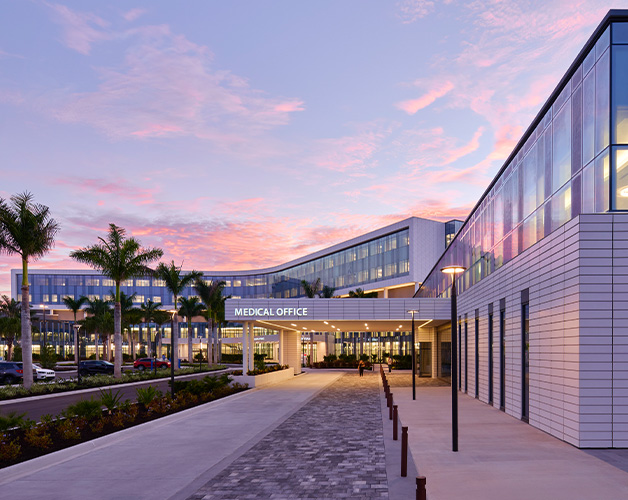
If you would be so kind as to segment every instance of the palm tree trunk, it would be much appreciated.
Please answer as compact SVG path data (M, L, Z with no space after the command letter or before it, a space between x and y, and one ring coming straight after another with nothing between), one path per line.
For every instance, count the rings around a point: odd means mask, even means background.
M95 359L97 360L101 359L99 357L99 341L98 343L99 338L99 334L97 333L94 334L95 340Z
M213 322L210 318L208 321L207 332L207 351L208 367L211 367L212 361L212 356L213 352L212 349L212 342L211 335L213 335Z
M27 390L33 385L32 360L32 339L30 314L29 291L26 270L24 270L22 275L26 278L24 281L21 289L22 293L21 312L21 337L22 349L23 371L23 385ZM26 269L26 262L23 262L23 268Z
M74 363L77 364L77 368L78 366L78 352L79 348L78 341L78 332L76 328L74 328L74 324L75 326L77 321L76 316L76 311L74 314L74 323L73 327L74 333Z
M194 362L193 356L193 352L192 333L191 322L189 319L188 321L187 335L188 337L188 362L191 364L195 363Z
M222 336L222 327L219 323L218 330L218 347L217 345L218 353L218 362L220 363L222 360L222 346L221 342Z
M12 360L12 353L13 343L13 339L8 339L7 343L8 351L7 359L10 361Z
M212 325L212 362L217 365L218 359L217 336L217 326L214 322Z
M114 367L114 378L121 378L122 374L122 359L123 361L122 348L121 323L121 304L119 298L119 287L116 289L117 295L114 310L114 346L115 350Z
M158 328L156 334L157 336L158 334L158 350L157 355L160 359L162 355L162 333L160 328Z

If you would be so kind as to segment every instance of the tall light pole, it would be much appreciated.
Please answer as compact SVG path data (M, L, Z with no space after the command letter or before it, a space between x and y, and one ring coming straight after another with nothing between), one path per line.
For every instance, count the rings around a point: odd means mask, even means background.
M77 361L78 359L77 365L78 383L80 386L81 382L80 363L81 356L80 353L80 342L79 331L81 327L81 325L74 322L73 326L75 333L76 342L75 347L77 355Z
M46 344L46 306L42 302L41 307L43 310L43 329L42 327L43 333L43 344L40 352L40 356L42 355L41 354L45 348Z
M451 274L453 278L452 282L451 305L451 376L452 398L452 451L458 452L458 405L457 380L458 376L457 369L457 334L456 330L457 316L456 289L456 275L465 271L465 266L450 266L444 267L440 270L446 274Z
M174 353L174 326L175 316L177 313L177 309L174 310L169 310L172 314L171 325L171 339L170 346L171 346L170 350L171 356L170 355L171 361L171 396L173 400L175 396L174 377L174 358L175 360Z
M411 350L412 360L412 395L413 393L412 399L415 400L416 398L416 363L415 340L415 313L420 312L417 310L410 310L406 311L412 315L412 338L411 336L412 342Z

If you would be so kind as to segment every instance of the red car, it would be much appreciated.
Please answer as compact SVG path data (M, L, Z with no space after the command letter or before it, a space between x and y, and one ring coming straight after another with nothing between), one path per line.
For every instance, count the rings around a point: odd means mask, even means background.
M151 364L155 362L150 358L143 358L137 359L134 363L134 368L142 371L146 369L151 369L155 366ZM165 369L170 368L171 364L169 361L163 361L158 359L156 362L156 367L160 369Z

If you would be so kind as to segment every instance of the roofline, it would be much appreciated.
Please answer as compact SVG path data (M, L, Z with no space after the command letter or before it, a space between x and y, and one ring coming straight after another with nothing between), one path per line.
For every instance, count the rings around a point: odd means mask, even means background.
M471 211L458 231L450 244L437 261L428 273L424 282L427 282L427 278L432 275L438 264L447 251L462 233L465 227L498 180L525 144L536 128L551 108L553 103L571 79L576 71L583 62L586 56L609 25L613 22L623 21L628 23L628 9L611 9L608 12L589 38L557 85L518 142L515 147L489 185ZM414 295L416 297L423 285L423 283L417 290ZM609 43L612 44L612 38Z
M409 229L411 225L419 221L423 221L444 226L445 222L443 222L413 216L375 230L296 259L274 266L268 268L241 270L215 271L202 271L205 275L209 275L218 277L241 276L248 276L262 274L269 274L282 271L300 265L305 264L312 261L358 245L366 243L397 232L405 229ZM97 270L89 269L75 270L53 269L29 269L29 274L67 274L82 275L89 273L101 275ZM12 277L16 274L21 273L21 269L12 269L11 272Z

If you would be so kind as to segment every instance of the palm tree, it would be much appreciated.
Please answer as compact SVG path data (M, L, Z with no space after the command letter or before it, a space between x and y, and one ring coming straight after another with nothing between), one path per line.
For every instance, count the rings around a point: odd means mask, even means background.
M323 298L333 298L336 288L325 285L322 289L320 296Z
M138 323L142 317L140 309L133 307L134 301L137 294L127 295L122 291L120 291L121 321L121 332L127 330L130 349L134 360L136 359L134 345L134 337L131 326ZM110 295L109 299L111 302L115 302L115 296L113 291L110 291Z
M194 296L189 297L180 297L178 301L181 307L179 308L178 315L186 317L187 325L188 360L189 364L194 362L192 352L193 354L192 341L192 318L201 315L203 310L203 305L198 297Z
M0 337L4 338L7 344L7 360L12 360L12 352L14 341L20 336L20 319L19 315L17 317L5 316L0 316Z
M194 286L198 294L206 309L205 314L208 324L208 364L212 362L218 363L218 349L216 344L218 343L216 328L218 319L217 312L220 306L219 301L222 301L222 294L223 290L226 285L225 281L212 281L208 283L203 280L199 277L195 282ZM212 351L210 356L209 332L211 332L212 346Z
M168 311L160 310L156 310L153 315L154 322L158 325L161 326L172 321L172 315ZM158 330L159 338L158 336L157 356L161 358L162 350L162 336L161 331Z
M176 308L178 302L178 298L184 289L197 279L201 277L202 273L195 270L181 276L181 268L176 266L173 260L169 265L161 263L157 266L155 273L158 278L164 281L166 287L173 295L173 303ZM179 334L178 321L174 321L175 310L173 314L172 322L171 337L172 365L173 369L177 367L178 353L178 336Z
M155 313L158 312L161 305L160 303L156 303L149 299L146 303L140 305L140 310L142 311L142 315L143 321L147 324L148 330L149 355L151 358L154 354L153 350L154 348L150 345L151 333L150 322L156 322Z
M316 280L310 283L306 280L301 280L301 286L303 287L306 297L310 298L314 298L320 293L321 289L321 279L317 278Z
M32 338L29 295L28 266L30 260L36 260L42 257L53 247L56 234L59 230L59 224L50 216L49 207L34 203L32 193L25 192L20 194L12 196L9 203L0 197L0 252L20 255L22 262L21 337L24 375L23 382L25 388L30 388L33 382L32 363Z
M350 298L377 298L378 296L378 292L365 292L362 288L358 288L354 291L349 291L348 295L349 295Z
M76 260L86 264L97 270L115 282L114 331L115 357L114 376L120 379L122 375L122 353L120 288L121 282L130 278L147 276L154 273L148 266L163 255L163 251L157 248L151 249L142 249L139 241L132 237L125 237L126 231L114 224L110 224L109 233L106 239L99 237L99 243L83 249L71 252L70 256Z
M88 305L84 311L92 316L86 317L83 323L87 331L95 334L95 339L96 359L99 359L98 337L101 338L104 348L103 357L107 354L108 359L110 359L108 348L110 334L113 330L112 325L112 319L110 307L112 301L97 298L87 300Z
M70 296L65 296L62 300L65 305L73 312L74 319L74 323L77 324L77 314L81 307L88 301L87 297L82 296L76 299ZM78 356L79 352L78 337L78 333L76 329L74 329L74 344L75 348L74 355L75 362L78 366Z

